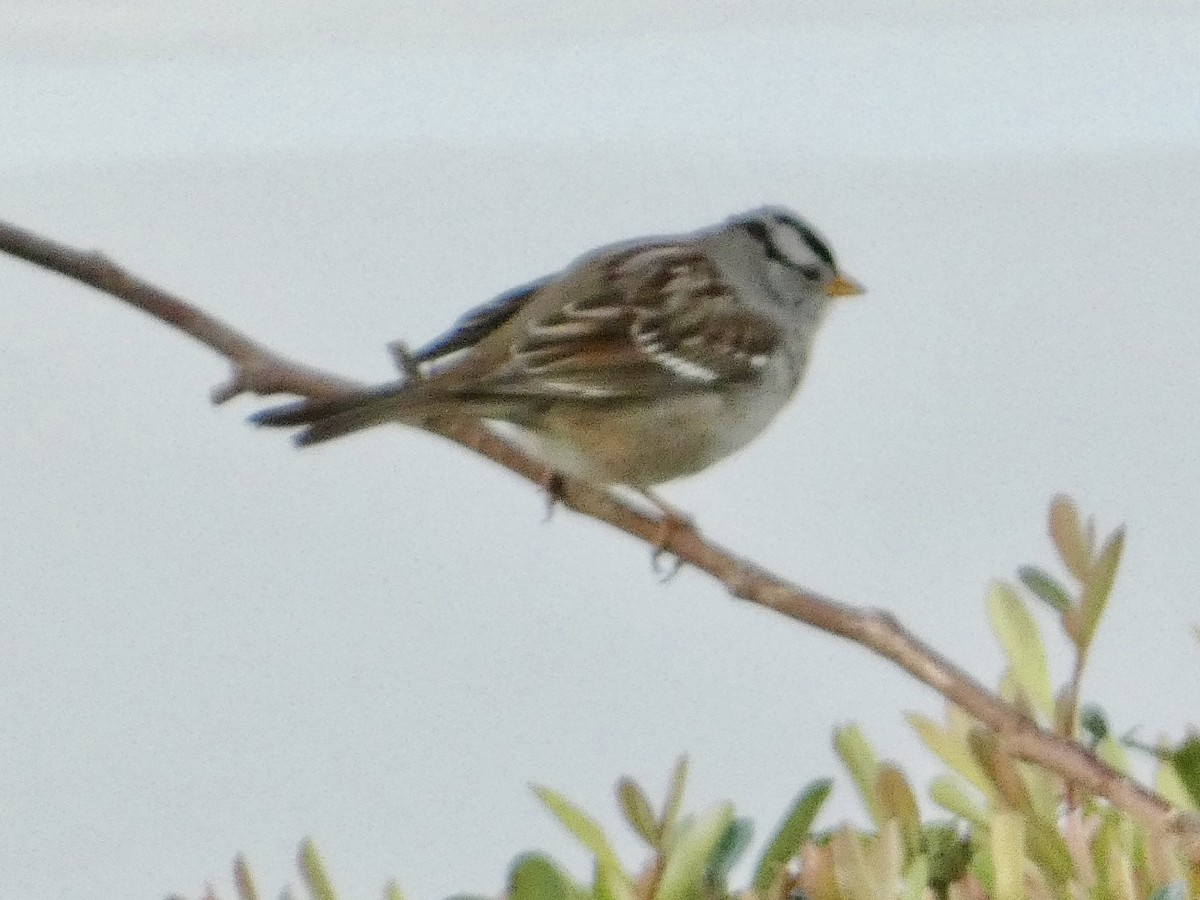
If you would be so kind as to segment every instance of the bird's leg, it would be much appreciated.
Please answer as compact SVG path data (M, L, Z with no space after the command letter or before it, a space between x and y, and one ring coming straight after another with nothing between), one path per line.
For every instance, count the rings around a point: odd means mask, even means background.
M556 505L563 500L563 477L561 473L550 466L545 466L537 482L545 493L546 508L543 522L548 522L552 518Z
M652 570L661 575L662 582L670 581L682 568L683 562L679 556L672 555L673 562L665 569L659 565L663 556L668 553L669 544L673 536L680 531L695 531L695 524L692 517L669 504L648 488L638 487L634 489L655 507L660 514L659 525L654 542L651 557Z

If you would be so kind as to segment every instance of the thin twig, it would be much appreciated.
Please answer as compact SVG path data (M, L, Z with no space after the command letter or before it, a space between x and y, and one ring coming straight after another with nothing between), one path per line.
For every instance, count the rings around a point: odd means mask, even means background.
M662 523L606 491L566 476L556 480L558 498L567 506L665 550L721 582L733 596L767 607L795 620L862 645L899 666L996 732L1005 751L1042 766L1088 791L1103 797L1155 831L1179 833L1186 841L1191 858L1200 863L1200 825L1194 817L1180 814L1164 799L1109 767L1082 745L1044 729L976 681L970 675L904 629L891 613L852 606L792 584L685 528L662 529ZM228 359L234 368L230 381L213 392L214 402L222 402L240 393L287 393L315 399L335 399L359 389L360 384L289 361L186 302L126 272L98 254L77 250L0 222L0 250L52 270L103 291L185 332ZM540 486L545 480L546 466L475 422L443 421L425 426ZM402 366L406 356L397 350Z

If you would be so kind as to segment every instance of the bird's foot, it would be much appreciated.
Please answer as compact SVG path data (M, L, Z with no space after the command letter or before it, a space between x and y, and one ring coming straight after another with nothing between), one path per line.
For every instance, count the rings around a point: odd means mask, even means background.
M539 478L538 482L545 494L545 511L543 522L549 522L552 517L556 507L563 499L563 477L561 473L550 467L546 467Z
M646 489L639 489L639 493L652 503L660 514L659 523L652 546L651 561L652 570L660 576L660 581L667 583L676 576L683 566L683 559L669 549L674 538L682 531L695 532L695 523L692 517L662 500L658 495ZM663 566L663 558L670 555L670 563Z

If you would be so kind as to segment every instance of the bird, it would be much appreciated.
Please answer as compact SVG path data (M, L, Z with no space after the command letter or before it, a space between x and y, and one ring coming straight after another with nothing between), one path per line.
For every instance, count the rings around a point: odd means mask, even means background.
M300 401L263 410L251 418L258 426L302 428L293 438L298 446L318 444L385 423L421 424L441 419L467 418L514 425L522 443L557 475L571 475L597 486L631 488L670 517L674 510L652 490L658 485L702 470L745 446L768 426L802 384L819 330L834 299L862 294L865 288L840 270L828 241L805 219L782 206L762 206L692 232L626 240L588 252L558 272L509 291L465 313L443 334L404 358L406 377L336 399Z

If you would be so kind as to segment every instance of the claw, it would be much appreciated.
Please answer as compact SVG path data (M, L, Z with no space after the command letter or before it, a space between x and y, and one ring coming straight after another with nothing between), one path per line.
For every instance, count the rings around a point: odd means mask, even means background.
M545 512L543 523L551 521L556 505L563 500L563 475L552 468L547 467L543 472L539 480L539 484L545 493Z
M639 493L652 503L660 513L659 525L655 538L651 556L651 568L659 576L661 583L667 583L675 577L683 566L683 561L678 555L670 554L669 544L676 533L680 531L695 531L694 520L686 514L674 508L648 489L638 489ZM672 558L672 563L665 568L661 564L663 557L669 554Z
M662 566L662 559L670 553L665 546L656 546L651 553L651 569L659 578L661 584L670 583L683 567L683 561L678 555L670 554L671 562L666 566Z

